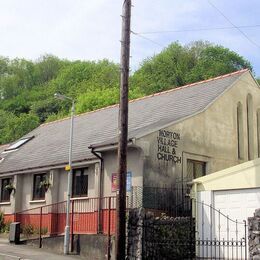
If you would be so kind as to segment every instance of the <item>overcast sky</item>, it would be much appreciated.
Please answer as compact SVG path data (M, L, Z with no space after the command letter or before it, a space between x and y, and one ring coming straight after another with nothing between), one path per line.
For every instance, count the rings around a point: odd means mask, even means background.
M122 0L0 0L0 55L21 58L36 59L40 56L47 53L55 55L61 58L88 60L94 60L106 58L118 62L120 54L121 14ZM132 31L141 33L158 31L177 30L185 31L189 29L231 27L232 25L206 0L131 0L134 6L132 10ZM150 34L144 35L158 44L149 41L135 35L131 35L131 66L134 71L143 59L159 52L171 42L178 41L182 44L197 40L207 40L211 42L220 44L233 50L248 59L253 65L256 76L260 77L260 26L248 28L241 28L246 36L236 29L185 32ZM235 26L260 25L260 0L243 1L239 0L210 0Z

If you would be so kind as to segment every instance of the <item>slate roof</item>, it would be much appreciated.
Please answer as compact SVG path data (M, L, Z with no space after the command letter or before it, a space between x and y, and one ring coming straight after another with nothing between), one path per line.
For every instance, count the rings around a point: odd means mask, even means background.
M238 80L241 75L248 72L248 70L242 70L212 79L188 85L134 100L129 102L129 138L137 138L145 135L150 132L156 131L165 126L186 118L202 111L213 102L226 90L234 83ZM34 130L25 136L36 136L16 151L5 154L0 154L0 156L5 158L0 164L0 173L17 171L47 166L61 165L68 162L69 138L70 118L44 124ZM95 158L88 147L94 144L99 145L117 142L118 109L118 105L114 105L109 107L86 113L75 117L73 149L73 161L82 161Z
M8 144L3 144L5 145L0 145L0 154L10 145ZM0 156L1 158L1 154Z

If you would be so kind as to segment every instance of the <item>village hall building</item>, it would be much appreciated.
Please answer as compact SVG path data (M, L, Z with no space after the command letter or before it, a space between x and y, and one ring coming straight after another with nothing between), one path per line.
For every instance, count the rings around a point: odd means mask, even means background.
M260 91L259 86L249 70L245 69L229 74L144 97L129 102L129 123L127 189L129 195L137 186L139 191L146 187L169 187L180 181L186 182L194 179L259 157L260 151ZM0 146L0 210L11 219L17 212L66 200L67 190L67 173L64 169L68 162L70 119L66 118L58 121L43 124L12 144ZM73 158L73 199L116 196L117 149L118 135L118 104L76 116L74 123ZM48 190L40 185L43 180L47 180L49 184ZM5 187L8 185L16 189L10 193ZM139 193L140 198L142 202L142 192Z

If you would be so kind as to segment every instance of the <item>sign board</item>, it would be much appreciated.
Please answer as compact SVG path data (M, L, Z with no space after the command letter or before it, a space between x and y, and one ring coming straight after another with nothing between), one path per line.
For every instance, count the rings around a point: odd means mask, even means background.
M130 172L127 172L126 181L126 190L127 192L131 192L132 184L132 172L128 171ZM117 181L117 173L112 173L111 187L112 191L112 192L116 192L118 188Z

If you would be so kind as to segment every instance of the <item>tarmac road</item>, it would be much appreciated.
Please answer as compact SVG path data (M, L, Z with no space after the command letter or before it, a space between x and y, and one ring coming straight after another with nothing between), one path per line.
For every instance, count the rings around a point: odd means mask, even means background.
M66 256L55 254L56 253L47 252L43 249L35 248L25 245L17 245L9 244L9 242L5 239L0 239L0 260L78 260L83 259L78 256Z

